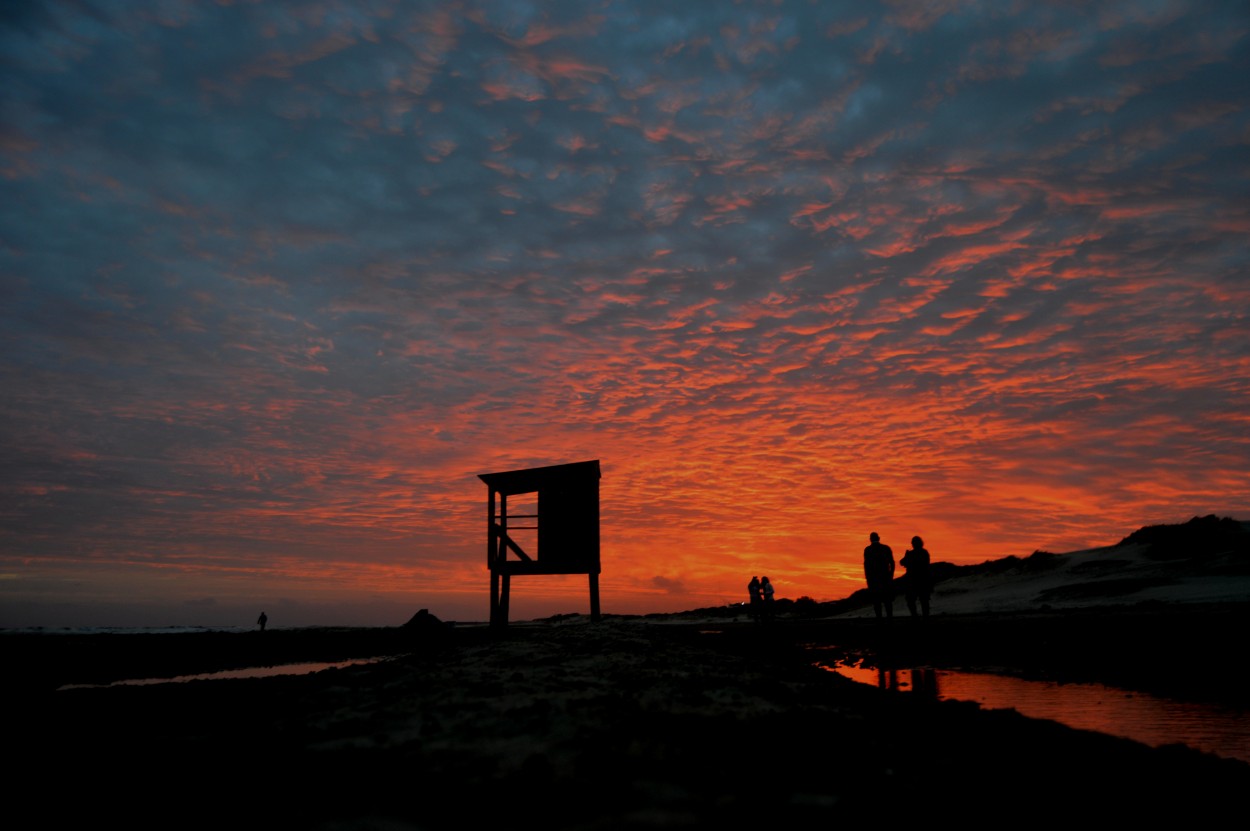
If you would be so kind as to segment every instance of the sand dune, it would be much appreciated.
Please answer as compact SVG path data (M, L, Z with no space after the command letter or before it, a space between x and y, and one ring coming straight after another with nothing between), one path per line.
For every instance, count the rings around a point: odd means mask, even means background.
M975 566L955 567L940 562L933 567L940 577L932 594L932 614L971 614L1083 609L1095 606L1129 606L1147 603L1225 603L1250 601L1250 524L1212 516L1196 518L1185 524L1141 528L1119 544L1063 554L1037 552L1026 558L1009 557ZM874 613L865 595L833 614L848 617L863 617ZM894 612L906 614L900 588Z

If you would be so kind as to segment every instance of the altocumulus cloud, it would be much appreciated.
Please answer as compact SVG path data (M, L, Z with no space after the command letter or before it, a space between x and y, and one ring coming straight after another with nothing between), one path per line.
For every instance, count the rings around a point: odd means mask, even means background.
M605 597L627 611L734 596L757 561L810 597L841 596L857 586L856 559L871 525L899 542L921 532L939 559L962 560L1115 541L1139 524L1245 510L1250 500L1247 149L1250 10L1236 2L978 3L395 2L353 3L17 3L0 12L0 412L0 548L6 597L24 603L27 587L111 573L109 594L250 598L290 595L336 603L385 591L407 610L476 591L482 575L479 472L597 457L604 461ZM698 576L671 584L653 576L660 570Z

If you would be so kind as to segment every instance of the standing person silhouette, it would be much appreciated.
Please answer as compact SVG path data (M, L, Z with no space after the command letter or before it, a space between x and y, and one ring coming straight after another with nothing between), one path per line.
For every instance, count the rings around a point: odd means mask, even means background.
M761 618L761 584L758 576L753 576L748 584L748 591L750 604L749 606L752 619L758 622Z
M265 631L266 624L268 619L266 614L263 610L257 620L261 632Z
M772 621L774 610L773 604L774 600L774 587L767 576L762 576L760 583L760 590L763 601L763 617L765 621Z
M923 540L917 535L911 539L912 549L906 552L900 562L906 571L905 586L905 595L910 614L914 618L917 614L917 600L919 600L923 618L929 617L931 584L930 573L931 554L924 548Z
M873 531L870 535L870 545L864 548L864 571L869 593L873 603L876 618L880 620L884 616L892 620L893 588L892 584L895 566L892 550L889 546L880 542L880 536Z

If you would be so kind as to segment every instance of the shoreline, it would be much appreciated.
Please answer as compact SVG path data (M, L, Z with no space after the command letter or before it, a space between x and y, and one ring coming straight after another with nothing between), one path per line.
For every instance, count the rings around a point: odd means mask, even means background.
M878 816L883 809L949 812L974 825L1026 813L1058 821L1075 816L1146 819L1166 815L1215 818L1237 806L1250 784L1250 765L1178 746L1156 748L960 702L920 701L860 685L815 667L802 646L813 632L837 631L871 642L872 628L832 620L774 627L696 620L660 625L635 619L571 619L498 630L452 628L409 635L411 650L397 660L300 676L67 691L30 695L12 712L18 790L45 798L49 822L84 821L139 787L143 797L126 799L127 819L140 826L181 822L191 805L203 826L436 829L486 822L541 821L545 828L736 828L748 822L834 822ZM938 620L929 621L986 657L1011 642L1002 621ZM373 631L339 634L336 649L396 633ZM1190 610L1180 630L1212 619ZM108 765L121 752L132 766ZM56 798L67 788L75 800Z
M1237 657L1228 653L1224 634L1250 630L1250 602L1092 607L1080 610L937 614L924 623L902 615L886 623L867 618L781 618L768 625L756 624L731 608L664 615L605 615L601 624L717 630L732 637L766 636L780 646L819 643L831 648L827 654L877 667L932 666L1064 681L1086 681L1173 698L1213 702L1250 710L1250 689L1227 681L1219 668ZM500 632L481 624L433 624L422 627L308 627L254 631L54 633L0 631L0 655L9 671L8 694L36 694L70 684L107 684L125 680L174 677L241 669L406 655L439 645L486 643L526 632L599 625L575 613L544 620L515 622Z

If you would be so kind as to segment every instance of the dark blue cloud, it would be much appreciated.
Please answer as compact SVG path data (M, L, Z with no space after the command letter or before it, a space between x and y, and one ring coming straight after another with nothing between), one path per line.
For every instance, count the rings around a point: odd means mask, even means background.
M467 2L161 4L67 3L9 4L0 19L0 276L1 489L6 501L0 560L73 569L88 537L93 559L211 561L227 546L240 562L280 551L317 570L355 550L358 563L396 563L395 537L409 535L426 565L456 570L476 555L474 471L602 455L626 481L606 515L648 519L651 544L689 550L731 503L773 516L809 596L840 594L844 579L803 565L809 547L856 549L861 532L816 544L796 503L833 494L840 518L912 516L982 559L998 541L1050 548L1124 535L1127 525L1246 507L1247 310L1249 13L1238 3L1035 5L842 3L620 4ZM683 597L738 582L688 552L670 568L622 566L622 592L644 592L660 570ZM721 471L715 496L693 489L698 467ZM735 517L720 534L750 538L752 522Z

